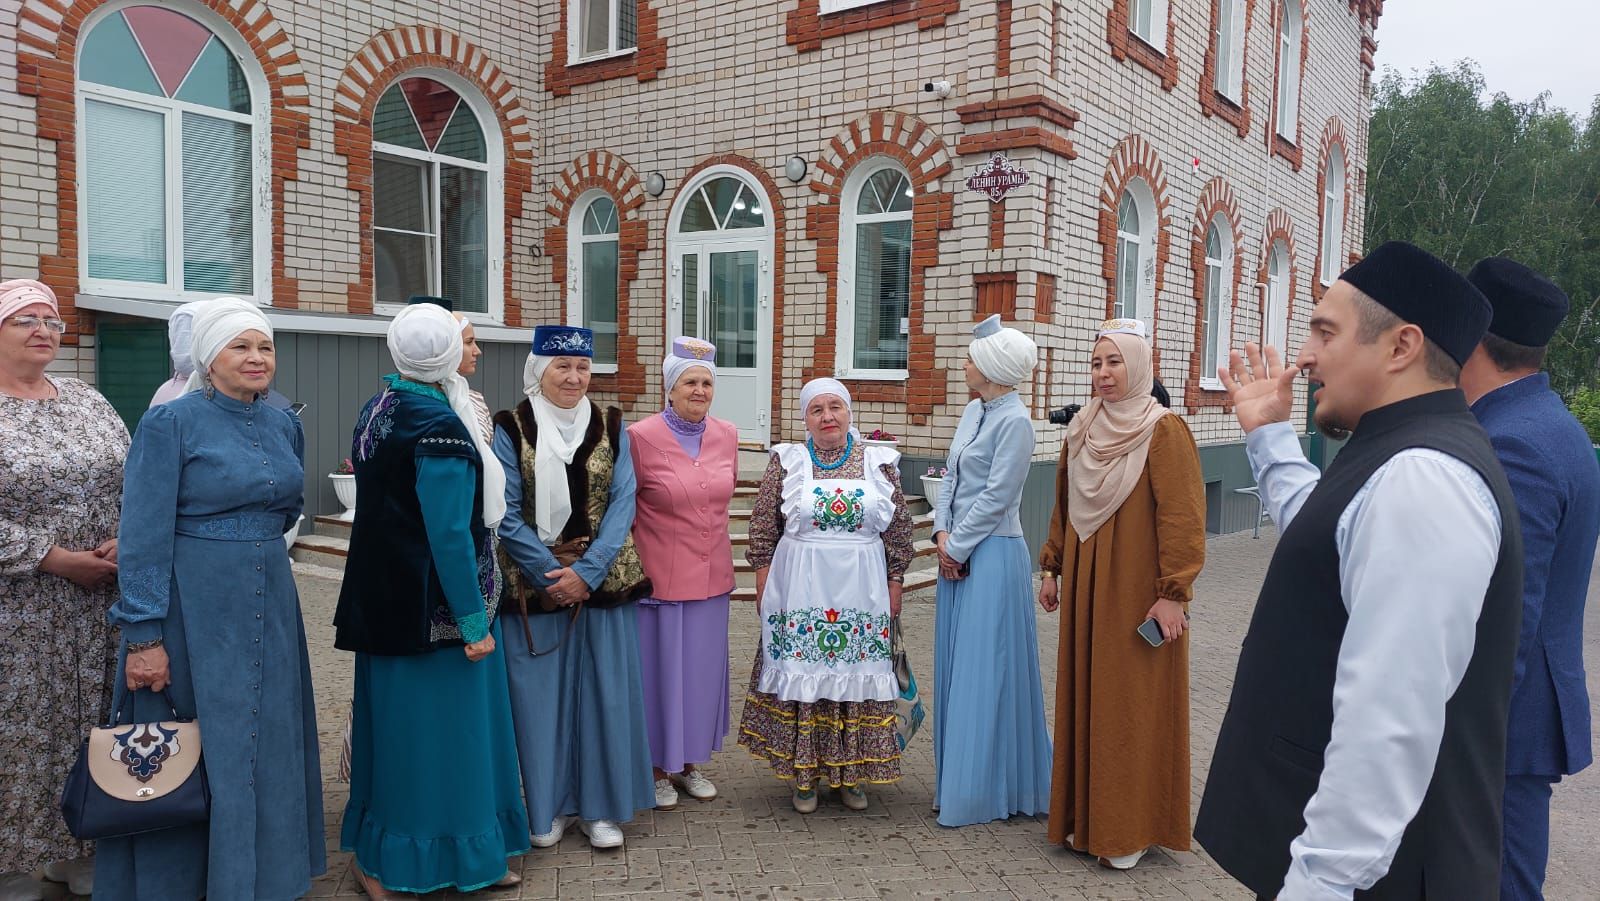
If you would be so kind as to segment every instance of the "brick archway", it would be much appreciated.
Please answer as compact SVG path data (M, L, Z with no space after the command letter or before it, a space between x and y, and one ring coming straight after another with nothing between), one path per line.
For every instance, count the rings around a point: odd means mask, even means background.
M1317 220L1318 234L1311 286L1313 302L1319 302L1326 290L1321 278L1324 264L1323 255L1323 243L1321 231L1326 212L1326 183L1332 150L1337 147L1344 162L1345 174L1343 189L1341 235L1345 234L1344 226L1349 217L1351 183L1353 176L1351 169L1349 147L1340 118L1333 116L1325 123L1319 147L1319 164L1317 184L1318 208ZM1336 267L1343 269L1335 260ZM1343 248L1335 248L1336 253Z
M1209 225L1220 216L1227 222L1232 241L1232 271L1226 274L1230 287L1230 321L1236 321L1239 290L1243 269L1243 232L1237 199L1231 186L1219 175L1207 183L1201 193L1196 212L1192 235L1190 258L1193 275L1193 296L1196 319L1184 393L1186 410L1192 414L1207 406L1219 406L1231 411L1226 392L1202 390L1200 379L1215 374L1203 372L1206 262L1206 236Z
M1293 221L1289 213L1281 208L1276 208L1268 214L1262 247L1261 264L1257 274L1258 283L1268 284L1270 259L1273 245L1279 241L1284 243L1288 258L1285 315L1285 336L1294 317L1294 309L1298 288L1297 249ZM1267 313L1270 299L1263 296L1259 309L1261 328L1258 342L1265 343L1268 333ZM1286 355L1288 348L1280 348Z
M874 158L889 158L907 172L913 189L913 235L910 272L908 379L905 383L845 380L855 399L906 404L915 424L946 403L947 381L935 363L935 338L923 328L926 270L939 262L939 233L953 227L954 196L939 189L939 179L953 171L952 153L927 123L915 116L895 111L875 111L852 122L833 139L815 164L817 173L809 187L821 198L806 208L806 237L817 243L816 269L827 277L823 331L813 342L812 364L806 369L807 377L832 376L836 368L836 336L838 316L838 272L842 194L850 174L857 166Z
M372 313L375 289L374 279L372 117L379 99L393 81L408 70L426 68L449 71L473 85L495 111L504 150L504 247L503 270L504 323L514 328L522 324L522 310L512 297L511 284L515 225L522 219L521 211L533 184L531 125L512 82L484 51L457 35L433 26L413 25L384 31L371 38L354 56L339 79L334 94L334 150L347 160L348 186L358 196L359 276L348 288L348 310L352 313Z
M37 137L55 142L57 254L40 256L40 278L57 291L69 328L63 343L76 344L93 322L77 312L74 299L79 290L80 215L76 87L77 54L85 21L110 0L24 0L19 11L17 78L19 94L36 98ZM288 32L266 7L255 0L187 0L195 9L207 9L227 22L250 49L268 87L272 189L272 266L274 306L297 307L298 283L287 276L283 241L286 184L298 179L298 152L310 147L309 94L305 69L290 41ZM166 6L182 13L183 4Z
M579 197L592 190L604 191L616 205L618 214L617 373L593 375L592 389L617 393L619 406L629 413L646 393L645 374L639 363L639 339L631 328L631 286L639 274L638 255L648 246L649 225L638 213L646 198L636 171L624 159L607 151L592 151L580 156L558 174L547 213L552 217L544 232L545 255L551 260L551 281L559 285L564 317L567 298L569 224Z
M1165 272L1171 251L1171 217L1169 212L1168 185L1159 156L1145 139L1136 134L1122 139L1113 150L1102 182L1097 237L1102 249L1102 275L1106 284L1104 315L1109 318L1114 310L1116 270L1117 211L1121 195L1135 178L1141 179L1148 185L1156 206L1154 273L1151 344L1158 377L1161 352L1158 340L1160 324L1161 293L1165 285Z

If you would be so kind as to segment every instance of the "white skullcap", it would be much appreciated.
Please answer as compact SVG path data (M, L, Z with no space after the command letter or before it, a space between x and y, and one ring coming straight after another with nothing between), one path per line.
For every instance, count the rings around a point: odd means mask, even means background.
M259 331L269 339L273 337L273 327L255 304L235 297L223 297L204 302L193 318L190 351L193 368L185 388L185 392L202 388L211 365L223 349L240 334L252 330Z
M457 373L463 351L461 328L451 313L431 303L421 303L408 306L395 316L388 329L387 342L390 353L400 374L410 380L440 386L450 405L470 436L480 456L483 487L483 523L490 531L496 528L505 515L505 474L477 424L477 414L472 405L466 380Z
M1015 386L1027 378L1037 363L1037 348L1033 340L1015 328L1002 327L999 315L995 313L979 324L973 330L975 337L969 349L970 356L979 371L990 381L1002 386Z
M168 322L169 353L173 371L177 375L187 377L194 371L195 367L191 354L194 318L211 301L196 301L180 305L170 316Z
M802 387L799 406L800 414L803 420L812 401L816 398L823 395L834 395L841 399L848 410L851 409L852 400L848 389L839 381L830 377L821 377L809 381Z

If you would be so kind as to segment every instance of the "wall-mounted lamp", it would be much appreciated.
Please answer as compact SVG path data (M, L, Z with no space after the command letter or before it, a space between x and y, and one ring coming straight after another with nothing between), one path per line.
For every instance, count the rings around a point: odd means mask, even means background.
M808 169L806 162L801 156L792 156L786 161L784 169L785 175L791 182L800 183L805 179Z
M664 176L659 172L652 172L646 177L645 184L645 191L652 197L659 197L665 190L666 184Z

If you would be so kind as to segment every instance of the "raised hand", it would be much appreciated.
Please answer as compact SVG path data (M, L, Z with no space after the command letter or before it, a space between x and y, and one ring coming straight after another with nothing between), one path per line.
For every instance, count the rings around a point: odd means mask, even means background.
M1244 354L1236 350L1230 351L1228 365L1218 367L1218 375L1227 392L1237 418L1246 434L1263 425L1289 420L1293 402L1293 383L1300 371L1297 367L1284 367L1276 347L1265 347L1265 360L1261 348L1254 343L1246 343ZM1248 357L1249 366L1244 365Z

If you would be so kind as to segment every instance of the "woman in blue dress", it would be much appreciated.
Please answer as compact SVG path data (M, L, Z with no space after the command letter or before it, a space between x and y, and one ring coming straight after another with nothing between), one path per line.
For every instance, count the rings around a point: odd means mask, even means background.
M506 861L528 850L529 827L520 791L503 652L498 650L497 577L490 536L504 513L500 472L478 428L465 380L457 372L464 350L460 324L449 313L430 303L403 310L389 326L388 348L400 372L385 377L386 386L364 406L355 426L352 450L358 499L335 625L337 648L356 652L351 742L350 793L343 819L340 849L354 852L353 873L369 897L385 898L389 891L424 893L446 888L462 891L517 884L521 876Z
M624 840L619 824L656 805L638 645L636 602L652 593L629 533L634 520L636 485L632 459L619 408L601 409L588 399L593 333L583 328L538 326L524 371L525 400L514 410L496 413L494 451L504 468L506 513L499 530L502 569L507 579L507 624L504 632L512 705L534 847L554 847L574 819L596 849L620 848Z
M935 537L940 557L940 577L936 589L934 729L936 776L935 805L941 825L959 826L1047 812L1050 800L1051 744L1044 717L1032 588L1032 563L1020 523L1019 506L1035 443L1033 428L1015 386L1029 377L1038 356L1033 342L1016 329L1002 327L997 314L976 326L968 360L964 364L967 386L981 396L968 404L958 426L946 464L948 473L935 510Z
M133 720L147 722L172 718L162 696L137 689L167 690L179 715L196 716L204 739L203 759L212 795L210 823L99 841L95 874L96 895L141 899L287 899L302 896L326 866L318 741L310 669L299 602L283 537L302 509L304 438L297 417L262 403L275 370L272 328L253 303L228 298L211 303L195 317L192 352L197 367L185 395L147 411L137 429L127 461L118 543L121 595L108 617L121 631L118 696L112 709L121 709L124 691L133 690Z

